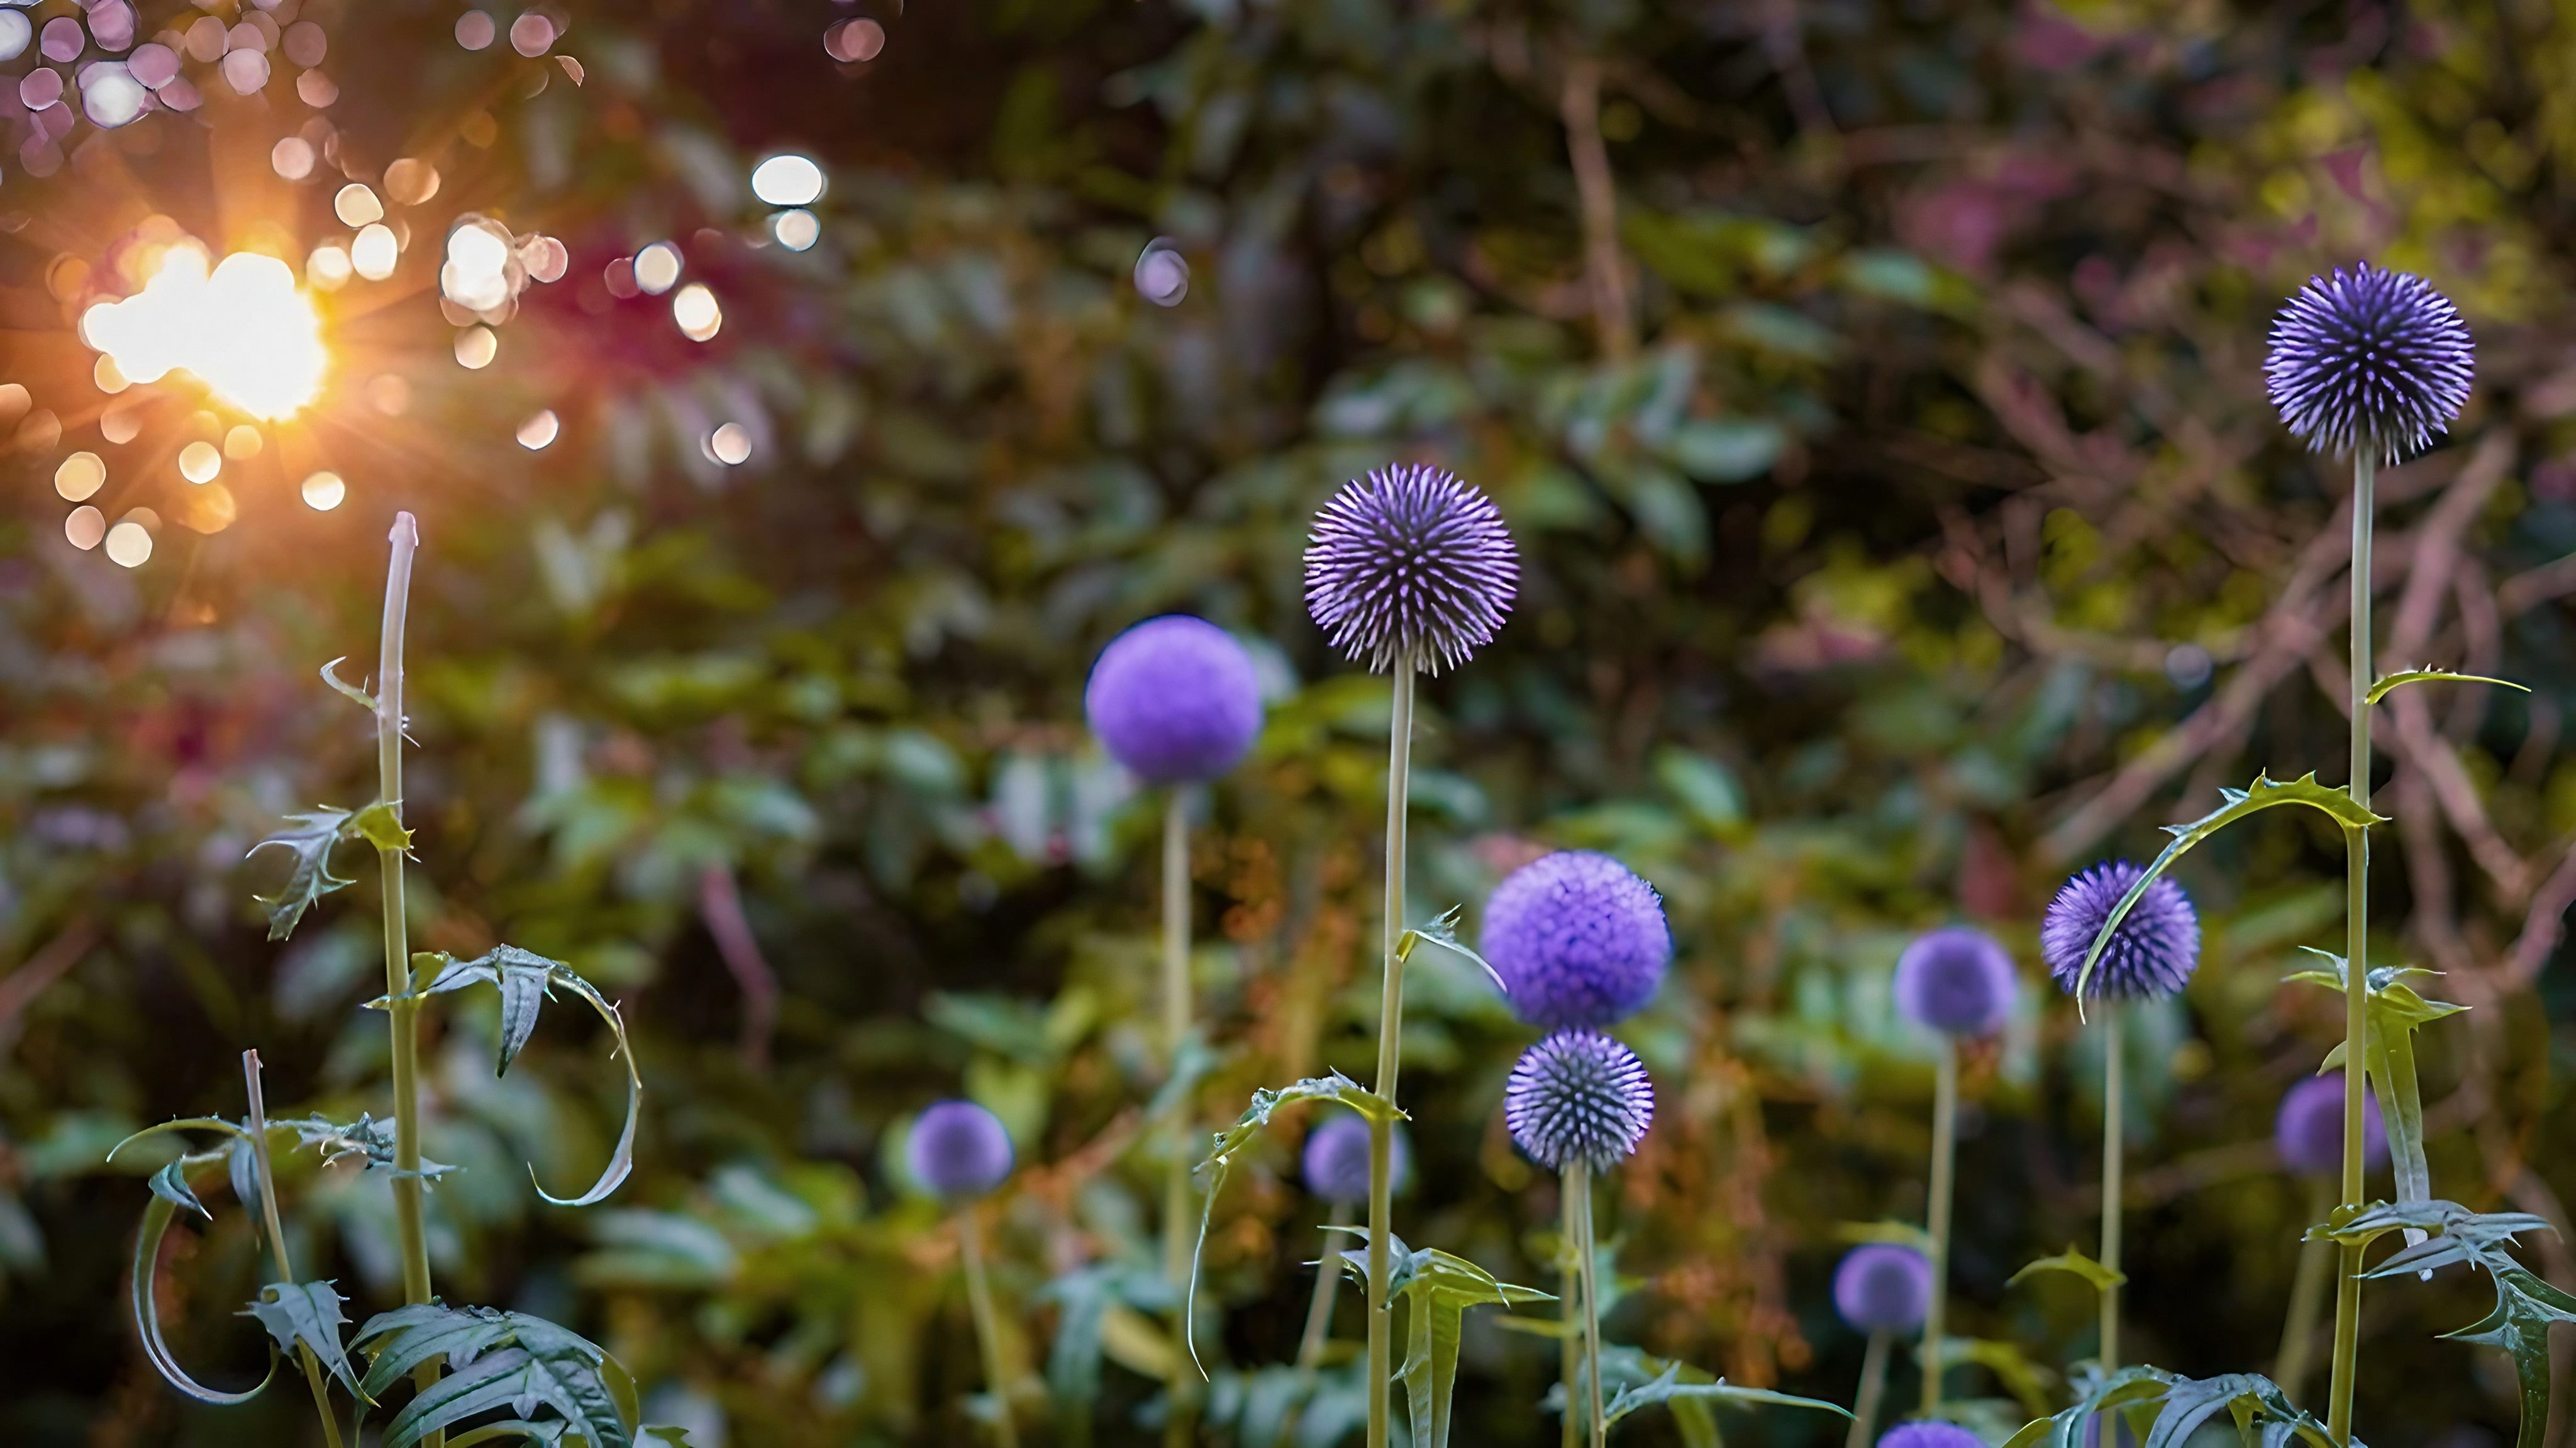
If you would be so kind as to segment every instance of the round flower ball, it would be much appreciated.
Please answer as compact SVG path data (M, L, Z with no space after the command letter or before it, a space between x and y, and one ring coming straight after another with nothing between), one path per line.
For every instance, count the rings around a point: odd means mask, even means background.
M1986 1448L1984 1441L1971 1431L1954 1423L1934 1420L1925 1420L1902 1424L1890 1429L1878 1439L1877 1448Z
M2011 957L2000 944L1982 932L1962 926L1933 930L1911 942L1899 958L1895 979L1895 998L1900 1009L1912 1021L1953 1036L1986 1036L2001 1028L2010 1017L2017 981Z
M2419 276L2372 267L2367 262L2311 280L2285 304L2275 320L2265 363L2267 389L2288 428L2317 451L2339 454L2370 448L2394 463L2407 452L2420 450L2460 413L2471 391L2475 342L2452 302Z
M1893 1243L1869 1243L1851 1250L1838 1265L1832 1282L1836 1309L1847 1324L1864 1333L1909 1333L1921 1329L1927 1315L1933 1286L1931 1264L1921 1252Z
M2338 1071L2298 1081L2284 1094L2277 1112L2275 1138L2277 1151L2284 1165L2294 1172L2313 1175L2338 1174L2342 1164L2344 1075ZM2385 1163L2389 1153L2383 1120L2375 1094L2364 1091L2364 1162L2374 1167Z
M2094 996L2125 999L2166 997L2180 990L2197 967L2201 935L2196 913L2187 895L2172 878L2159 876L2124 917L2095 965L2085 989ZM2057 985L2074 994L2089 950L2119 902L2145 873L2134 862L2103 862L2073 876L2046 909L2041 930L2041 951Z
M1303 1176L1309 1193L1323 1201L1352 1204L1367 1199L1369 1183L1369 1129L1366 1120L1353 1114L1335 1114L1309 1134L1302 1155ZM1391 1191L1401 1193L1409 1183L1409 1141L1401 1125L1394 1128L1390 1151Z
M1579 1159L1599 1172L1632 1155L1652 1121L1654 1101L1651 1083L1639 1057L1621 1042L1590 1030L1568 1029L1549 1035L1525 1051L1507 1078L1504 1103L1507 1128L1521 1151L1544 1167L1558 1170Z
M940 1197L964 1200L989 1193L1010 1175L1015 1155L1005 1126L989 1109L970 1101L952 1100L933 1104L916 1119L907 1142L908 1165L915 1180Z
M1098 656L1085 691L1085 711L1091 729L1115 759L1145 780L1158 784L1208 780L1223 774L1241 758L1260 730L1263 716L1258 676L1250 656L1232 636L1201 618L1169 614L1140 623L1119 636Z
M1653 887L1611 857L1586 850L1553 853L1512 872L1489 897L1484 913L1480 948L1504 984L1514 1009L1524 1021L1544 1029L1607 1026L1631 1014L1652 999L1672 957L1672 942L1661 902Z
M1348 482L1315 516L1304 561L1308 610L1333 647L1383 673L1400 660L1425 673L1459 665L1495 636L1515 599L1518 566L1516 546L1497 506L1487 495L1444 469L1399 464Z

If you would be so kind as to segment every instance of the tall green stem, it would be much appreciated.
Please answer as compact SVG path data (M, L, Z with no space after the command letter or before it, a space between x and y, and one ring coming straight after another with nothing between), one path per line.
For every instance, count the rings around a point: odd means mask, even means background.
M280 1287L290 1287L296 1282L278 1205L268 1144L260 1061L256 1049L243 1051L242 1060L246 1086L246 1120L265 1227L272 1246ZM328 1448L341 1448L342 1438L331 1406L322 1367L309 1346L299 1345L297 1354L320 1418Z
M1589 1162L1577 1157L1565 1167L1566 1191L1575 1204L1575 1250L1582 1300L1582 1322L1589 1431L1591 1448L1607 1448L1600 1352L1600 1318Z
M1581 1339L1582 1295L1578 1241L1580 1236L1578 1197L1573 1165L1569 1164L1560 1175L1560 1362L1563 1397L1560 1448L1575 1448L1580 1439Z
M1929 1416L1941 1406L1943 1389L1941 1357L1946 1330L1947 1275L1951 1228L1958 1091L1958 1051L1956 1039L1944 1032L1937 1070L1933 1147L1926 1223L1930 1240L1931 1289L1926 1311L1922 1352L1922 1414Z
M1330 1225L1324 1234L1317 1279L1299 1349L1297 1366L1309 1379L1320 1366L1329 1338L1331 1320L1340 1272L1343 1233L1335 1229L1348 1226L1354 1205L1348 1202L1336 1202L1331 1205Z
M2273 1377L2292 1403L2300 1402L2312 1362L2315 1332L2328 1276L2337 1250L2331 1243L2302 1242ZM2322 1223L2333 1206L2335 1182L2319 1175L2311 1180L2306 1222Z
M2104 1122L2100 1264L2113 1274L2119 1273L2122 1247L2123 1177L2125 1147L2123 1091L2125 1047L2121 1005L2115 998L2104 1000L2102 1028L2105 1045ZM2115 1281L2105 1286L2100 1295L2099 1363L2106 1376L2119 1366L2119 1321L2120 1285Z
M1404 925L1407 809L1409 789L1409 750L1413 719L1417 660L1409 652L1395 661L1392 695L1383 924L1384 968L1374 1091L1391 1107L1397 1099L1401 1039L1403 962L1397 951ZM1367 1306L1367 1448L1388 1448L1392 1335L1387 1292L1390 1264L1393 1120L1380 1114L1371 1118Z
M1847 1429L1845 1448L1870 1448L1875 1422L1884 1392L1891 1342L1889 1333L1881 1330L1870 1333L1855 1401L1853 1418Z
M1017 1435L999 1343L998 1326L980 1241L980 1230L972 1203L959 1207L957 1218L961 1259L968 1291L970 1310L978 1340L987 1388L996 1405L996 1437L1002 1448L1017 1448Z
M2347 899L2346 1059L2341 1198L2346 1207L2359 1207L2364 1193L2364 1113L2367 980L2368 836L2363 829L2346 827ZM2364 437L2354 452L2353 531L2350 566L2349 677L2350 749L2348 790L2355 803L2366 809L2370 801L2371 752L2368 692L2372 682L2371 591L2376 441ZM2350 1443L2357 1364L2362 1248L2348 1245L2340 1250L2328 1428L2336 1443Z
M1162 1001L1168 1066L1175 1077L1185 1068L1184 1055L1192 1024L1190 965L1189 787L1177 784L1169 790L1164 823L1162 862ZM1190 1291L1190 1228L1194 1223L1190 1174L1191 1116L1187 1092L1176 1093L1171 1123L1163 1218L1163 1253L1166 1278L1184 1304ZM1170 1404L1164 1440L1175 1448L1185 1448L1193 1434L1195 1395L1187 1350L1175 1355L1175 1370L1169 1382ZM1184 1307L1174 1309L1175 1336L1188 1331L1189 1315Z
M417 1046L418 998L412 984L408 951L403 849L379 844L385 965L395 1123L395 1174L392 1181L405 1301L413 1305L430 1301L432 1289L424 1223ZM409 588L419 537L414 515L399 511L390 534L391 551L384 604L376 700L380 802L401 822L403 798L402 776L404 645ZM414 1373L415 1384L424 1391L439 1377L435 1358ZM444 1434L426 1437L427 1448L442 1448Z

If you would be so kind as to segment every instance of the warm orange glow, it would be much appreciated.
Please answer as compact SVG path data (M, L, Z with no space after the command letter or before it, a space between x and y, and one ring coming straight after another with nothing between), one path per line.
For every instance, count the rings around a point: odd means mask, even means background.
M191 243L172 246L142 291L119 302L100 302L83 313L80 330L85 341L112 361L116 372L133 383L149 384L178 369L193 374L221 399L259 418L278 419L294 414L318 394L328 362L317 313L287 263L257 253L234 253L209 271L207 254Z

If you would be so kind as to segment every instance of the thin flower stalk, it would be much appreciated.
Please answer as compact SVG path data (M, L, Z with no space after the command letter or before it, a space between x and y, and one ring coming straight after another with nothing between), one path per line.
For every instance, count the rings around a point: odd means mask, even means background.
M292 1287L296 1281L277 1199L268 1144L260 1057L255 1049L242 1052L247 1107L245 1126L258 1186L262 1219L271 1245L279 1287ZM328 1448L341 1448L342 1438L331 1404L323 1368L310 1347L299 1343L297 1355L315 1404Z
M1408 653L1396 659L1393 672L1382 936L1384 965L1374 1091L1391 1105L1398 1100L1404 961L1398 950L1404 921L1410 750L1417 670L1415 658ZM1385 1448L1388 1442L1392 1361L1388 1292L1392 1189L1393 1121L1383 1115L1370 1119L1367 1305L1368 1397L1367 1441L1371 1448Z
M2098 1260L2110 1277L2099 1294L2099 1365L2106 1376L2119 1366L2120 1269L2123 1216L2123 1170L2125 1153L2124 1082L2125 1044L2121 1004L2116 996L2104 1002L2101 1031L2105 1049L2101 1235Z
M1585 1410L1591 1448L1604 1448L1606 1440L1600 1346L1600 1316L1589 1160L1579 1155L1571 1158L1564 1167L1564 1190L1571 1207L1575 1267L1582 1306L1580 1313L1584 1361L1582 1378L1586 1389Z
M1955 1037L1942 1035L1936 1074L1934 1128L1926 1228L1930 1240L1931 1288L1926 1307L1920 1360L1922 1373L1922 1413L1929 1416L1941 1406L1943 1390L1943 1346L1946 1329L1946 1293L1954 1191L1956 1128L1958 1104L1958 1047ZM1872 1351L1878 1351L1880 1334L1872 1334Z
M1885 1391L1888 1362L1892 1354L1892 1339L1888 1332L1881 1330L1869 1333L1856 1397L1853 1418L1847 1429L1844 1448L1870 1448L1874 1426Z
M2344 1206L2358 1211L2364 1195L2366 1072L2359 1066L2366 1058L2368 874L2369 844L2366 829L2345 827L2347 913L2344 1110L2340 1194ZM2366 439L2353 449L2353 528L2350 565L2349 696L2349 792L2355 804L2367 810L2370 800L2371 738L2368 692L2372 678L2371 580L2377 444ZM2350 1443L2357 1368L2363 1247L2357 1243L2340 1247L2333 1352L2328 1405L2328 1432L2339 1443Z
M1177 1076L1184 1068L1193 1015L1190 973L1189 789L1177 783L1167 791L1162 854L1162 971L1163 1021L1169 1069ZM1190 1149L1193 1133L1188 1092L1177 1093L1172 1110L1163 1214L1163 1258L1165 1277L1183 1299L1190 1290L1192 1230L1198 1217L1192 1203ZM1183 1354L1175 1354L1175 1368L1168 1385L1172 1400L1165 1431L1166 1442L1180 1448L1192 1439L1196 1383ZM1187 1331L1187 1311L1175 1307L1173 1319L1175 1334Z
M956 1213L961 1261L988 1392L995 1404L995 1435L1000 1448L1018 1448L1018 1440L1008 1392L1008 1379L1002 1358L997 1319L984 1260L976 1204L969 1202L960 1205Z

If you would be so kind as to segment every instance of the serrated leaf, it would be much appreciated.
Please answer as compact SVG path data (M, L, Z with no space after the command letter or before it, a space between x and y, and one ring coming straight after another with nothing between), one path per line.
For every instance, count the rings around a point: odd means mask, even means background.
M399 854L408 852L414 833L402 824L398 802L379 802L368 805L351 819L349 827L352 832L375 846L379 851Z
M346 661L346 655L325 663L320 670L320 677L332 689L357 703L371 713L378 709L378 701L360 687L340 679L335 672L337 665Z
M379 1343L364 1386L378 1393L423 1364L444 1357L451 1372L415 1398L387 1425L380 1448L410 1448L429 1433L466 1426L470 1419L506 1408L513 1421L534 1420L541 1410L552 1416L537 1425L559 1436L577 1435L591 1448L632 1448L632 1393L617 1391L623 1372L602 1348L551 1322L525 1314L485 1308L450 1308L430 1302L372 1317L354 1339L358 1344Z
M1395 954L1399 963L1407 963L1413 950L1422 943L1430 943L1462 956L1481 967L1499 991L1508 996L1510 988L1496 968L1476 951L1459 940L1454 932L1462 909L1454 905L1423 927L1405 930L1399 938Z
M1390 1302L1401 1297L1407 1304L1407 1356L1396 1372L1406 1385L1411 1443L1417 1448L1447 1448L1453 1417L1454 1388L1465 1309L1482 1305L1508 1306L1556 1299L1538 1290L1503 1283L1472 1261L1433 1248L1405 1252L1400 1264L1390 1252Z
M1207 1179L1201 1219L1192 1251L1189 1275L1184 1284L1184 1341L1204 1382L1206 1373L1195 1352L1194 1311L1199 1270L1216 1200L1235 1157L1257 1139L1279 1109L1306 1100L1333 1100L1349 1106L1368 1120L1393 1122L1410 1118L1384 1098L1356 1084L1337 1071L1327 1077L1304 1079L1282 1089L1257 1088L1239 1122L1215 1138L1210 1154L1193 1172Z
M2431 977L2435 972L2402 966L2372 968L2365 974L2365 1075L2377 1099L2388 1140L2399 1203L2430 1201L2430 1180L2413 1035L2418 1028L2469 1009L2457 1004L2426 1000L2406 981L2415 976ZM2310 948L2309 953L2330 962L2330 969L2295 972L2290 979L2326 986L2341 994L2346 988L2350 969L2343 956ZM2321 1069L2345 1063L2345 1043L2338 1043ZM2420 1229L2410 1233L2410 1243L2421 1243Z
M363 1113L355 1123L337 1124L320 1117L271 1120L270 1128L295 1130L301 1145L318 1151L327 1167L355 1155L363 1159L366 1169L405 1175L397 1169L395 1124ZM456 1171L457 1167L423 1159L415 1175L429 1181Z
M2297 780L2280 784L2261 774L2246 791L2222 790L2222 808L2187 824L2164 827L2173 838L2115 905L2088 950L2073 989L2080 1011L2091 977L2113 934L2152 884L2185 853L2232 823L2278 805L2299 804L2320 810L2347 829L2364 829L2387 821L2356 802L2349 793L2321 786L2313 772Z
M2411 684L2441 681L2491 684L2530 693L2529 687L2505 679L2433 669L2404 670L2384 677L2373 684L2366 694L2365 704L2376 705L2397 688Z
M504 1074L532 1034L540 1008L556 986L568 990L589 1004L609 1027L613 1035L612 1059L625 1062L628 1088L625 1121L613 1155L591 1187L576 1197L556 1197L537 1184L538 1195L552 1205L574 1207L593 1205L612 1194L631 1172L634 1141L640 1116L641 1078L619 1010L571 966L514 946L501 945L472 961L445 960L430 983L420 989L423 995L448 992L479 983L492 984L501 995L503 1019L496 1074Z
M286 940L312 904L324 895L354 883L354 879L334 876L329 869L329 853L345 834L353 816L350 811L318 806L315 810L288 816L290 826L256 843L245 858L267 848L285 848L293 859L287 879L274 894L254 896L254 902L268 909L270 941Z
M2142 1443L2142 1448L2180 1448L2222 1411L2229 1413L2242 1439L2248 1439L2259 1425L2263 1443L2283 1448L2294 1439L2316 1448L2340 1448L2325 1424L2292 1404L2279 1386L2260 1374L2236 1373L2200 1380L2175 1378L2167 1388L2160 1410ZM2358 1439L2353 1440L2352 1448L2362 1448Z
M2006 1280L2009 1288L2036 1274L2051 1272L2063 1272L2082 1278L2100 1293L2127 1282L2125 1275L2094 1260L2071 1244L2063 1253L2030 1261Z
M147 1360L174 1389L195 1400L214 1406L235 1406L254 1400L274 1378L279 1358L272 1351L266 1375L252 1388L236 1393L219 1392L197 1383L179 1364L165 1341L160 1322L155 1291L161 1243L181 1202L176 1194L168 1191L156 1173L153 1192L139 1230L130 1281L130 1304ZM164 1173L177 1169L176 1163Z
M2170 1385L2180 1379L2164 1370L2143 1364L2121 1369L2089 1384L2074 1404L2049 1417L2035 1419L2010 1437L2001 1448L2090 1448L2087 1421L2102 1411L2119 1411L2131 1419L2132 1432L2142 1435L2147 1425L2131 1416L2161 1402Z
M171 1162L155 1172L149 1180L149 1188L155 1196L180 1207L192 1210L207 1220L212 1220L212 1215L187 1182L185 1174L186 1158Z
M1669 1362L1659 1375L1646 1384L1624 1388L1604 1407L1604 1423L1613 1423L1645 1407L1674 1404L1686 1401L1740 1407L1767 1405L1803 1407L1826 1411L1851 1419L1854 1414L1837 1404L1790 1394L1729 1384L1722 1377L1700 1382L1683 1381L1684 1365Z
M2552 1387L2548 1334L2553 1323L2576 1322L2576 1300L2518 1265L2493 1273L2497 1299L2491 1314L2476 1323L2442 1336L2467 1343L2497 1347L2512 1358L2520 1394L2520 1424L2516 1448L2542 1448L2548 1422Z
M347 1322L340 1309L345 1300L337 1293L331 1280L291 1284L269 1284L246 1308L242 1315L254 1317L266 1328L282 1353L293 1356L300 1344L352 1393L370 1401L372 1396L361 1391L359 1380L342 1347L340 1328Z

